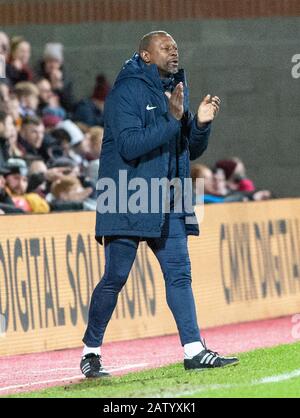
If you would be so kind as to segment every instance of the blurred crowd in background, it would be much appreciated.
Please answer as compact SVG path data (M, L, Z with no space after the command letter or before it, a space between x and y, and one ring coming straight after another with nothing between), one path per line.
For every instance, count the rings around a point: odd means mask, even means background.
M234 157L217 161L213 168L210 168L202 164L192 164L191 169L191 176L193 183L195 198L195 203L220 203L256 201L266 200L273 197L269 190L257 190L257 189L253 181L247 177L244 162L239 158ZM203 182L197 182L196 179L203 179Z
M63 45L59 43L47 43L40 61L35 69L31 67L31 44L21 36L16 36L10 39L4 32L0 32L0 53L6 60L6 78L0 78L0 214L13 213L48 213L52 211L96 210L96 185L99 165L98 161L103 137L103 111L105 99L110 91L110 86L105 76L100 73L96 78L91 96L75 102L71 80L64 67ZM195 178L204 177L204 203L216 203L267 199L271 197L270 191L257 191L252 181L247 178L243 162L236 157L219 161L212 169L200 164L192 164L191 175L195 185L195 195L203 200L196 186Z

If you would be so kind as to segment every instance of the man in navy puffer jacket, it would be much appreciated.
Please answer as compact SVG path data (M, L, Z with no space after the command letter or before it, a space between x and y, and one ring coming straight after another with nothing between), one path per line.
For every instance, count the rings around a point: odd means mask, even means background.
M108 374L101 364L100 351L105 330L117 303L118 295L125 283L132 267L140 241L145 240L159 261L165 280L167 302L175 319L184 351L184 368L189 369L198 369L227 366L238 363L238 359L221 357L216 353L207 349L200 336L191 284L191 269L187 244L187 235L199 235L198 224L190 220L195 216L192 210L185 207L182 196L186 194L185 179L190 177L189 161L198 158L207 147L211 123L219 109L220 98L207 95L200 104L196 116L191 115L188 106L188 91L184 71L178 69L179 60L177 44L170 35L161 30L145 35L141 40L139 50L122 68L106 101L104 112L104 136L100 160L96 228L96 240L104 244L106 265L104 275L93 292L89 313L89 321L83 340L85 345L80 367L85 377L101 377ZM171 182L176 179L182 186L179 198L175 187L169 189L169 194L155 195L151 186L154 179L166 179ZM154 200L157 204L156 209L147 207Z

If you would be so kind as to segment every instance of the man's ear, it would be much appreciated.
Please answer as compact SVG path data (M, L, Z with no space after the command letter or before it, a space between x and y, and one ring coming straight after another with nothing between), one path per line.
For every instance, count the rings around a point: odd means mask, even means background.
M143 61L147 64L151 63L150 62L150 53L148 51L144 50L142 51L141 51L140 55Z

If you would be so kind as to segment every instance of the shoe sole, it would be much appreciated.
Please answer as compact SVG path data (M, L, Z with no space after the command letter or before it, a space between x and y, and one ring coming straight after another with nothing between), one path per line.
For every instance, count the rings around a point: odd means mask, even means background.
M229 364L220 367L200 368L185 368L186 372L187 371L201 372L209 370L222 369L234 366L237 366L240 362L239 360Z

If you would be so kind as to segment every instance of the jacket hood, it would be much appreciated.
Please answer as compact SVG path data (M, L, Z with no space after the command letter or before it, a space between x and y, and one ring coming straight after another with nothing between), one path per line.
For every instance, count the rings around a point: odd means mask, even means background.
M142 79L161 89L162 88L162 84L157 65L153 64L149 65L145 64L138 53L135 53L132 58L126 61L119 74L116 79L115 84L119 83L122 80L128 78L137 78ZM182 81L186 85L185 73L183 69L180 69L177 73L173 75L175 85Z
M162 83L161 83L157 66L154 64L150 65L146 65L140 57L138 53L135 53L132 58L126 61L119 74L115 82L115 85L124 80L130 78L137 78L141 79L150 84L160 89L162 88Z
M133 57L125 62L125 63L116 79L114 86L115 87L124 80L132 78L136 78L140 79L144 81L148 84L150 88L154 88L160 90L158 91L164 90L162 79L160 77L157 65L153 64L149 65L145 64L138 53L134 53ZM173 87L175 87L179 82L183 82L185 89L184 107L187 109L189 105L189 101L186 77L185 76L185 72L183 69L179 69L179 71L173 75Z

